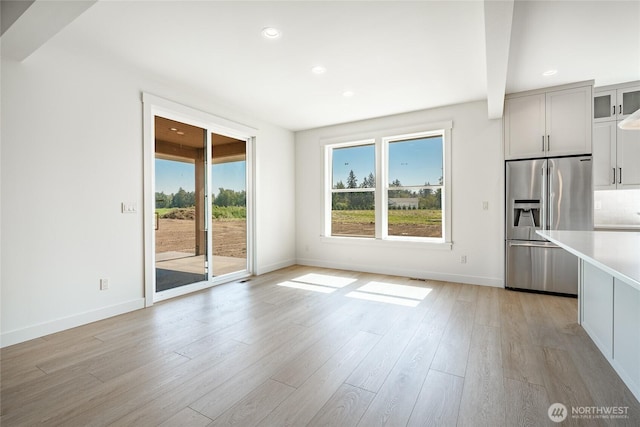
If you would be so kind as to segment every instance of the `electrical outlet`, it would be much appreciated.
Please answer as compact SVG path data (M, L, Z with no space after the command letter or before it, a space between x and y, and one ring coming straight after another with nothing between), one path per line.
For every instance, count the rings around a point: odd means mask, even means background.
M482 209L484 210L488 210L489 208L489 202L487 201L483 201L482 204Z
M467 262L467 257L466 255L462 255L460 258L460 263L462 264L466 264Z
M100 280L100 290L108 290L109 288L109 280L105 278L101 279Z

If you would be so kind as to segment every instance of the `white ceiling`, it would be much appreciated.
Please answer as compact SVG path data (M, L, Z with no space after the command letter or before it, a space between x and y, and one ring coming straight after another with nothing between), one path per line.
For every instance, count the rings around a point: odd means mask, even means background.
M359 1L227 2L103 1L95 3L53 37L56 43L80 53L84 51L113 58L193 89L257 118L294 130L298 130L494 97L502 103L499 86L508 93L578 81L594 79L598 86L640 79L640 1L551 1L516 1L500 32L485 26L485 14L494 13L481 1ZM272 26L281 29L282 36L274 41L261 37L261 29ZM507 31L511 23L511 39L496 44L495 38ZM327 68L325 75L315 75L310 71L316 64ZM555 76L542 78L542 72L551 68L559 70ZM341 95L346 89L355 92L354 97L346 98ZM505 53L501 56L495 45L501 46ZM496 20L486 19L487 25L495 25ZM488 91L487 68L492 89ZM499 78L501 62L505 76Z

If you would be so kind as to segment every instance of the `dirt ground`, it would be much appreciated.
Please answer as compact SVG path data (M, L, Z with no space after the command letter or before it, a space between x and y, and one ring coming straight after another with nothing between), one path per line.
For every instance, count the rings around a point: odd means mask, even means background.
M156 253L174 251L195 253L195 220L181 219L168 219L160 218L159 223L159 228L156 232ZM213 255L235 257L241 258L246 257L246 220L213 220ZM425 237L441 237L441 227L437 225L406 225L400 224L391 226L389 231L391 235ZM374 224L368 223L333 223L332 235L358 235L375 236Z
M195 221L186 219L169 219L161 218L159 221L159 228L156 232L156 253L173 251L186 252L195 252ZM241 258L246 257L246 221L242 220L213 220L213 256L225 256Z
M398 236L429 237L442 237L442 230L440 225L424 225L402 224L390 225L389 235ZM350 235L371 236L375 236L375 225L372 223L346 223L334 222L332 225L332 235Z

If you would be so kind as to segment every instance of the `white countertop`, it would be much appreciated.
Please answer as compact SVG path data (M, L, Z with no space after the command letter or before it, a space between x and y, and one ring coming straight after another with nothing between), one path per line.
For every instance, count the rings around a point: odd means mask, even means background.
M606 231L556 231L546 230L536 232L541 236L617 278L640 290L640 232Z

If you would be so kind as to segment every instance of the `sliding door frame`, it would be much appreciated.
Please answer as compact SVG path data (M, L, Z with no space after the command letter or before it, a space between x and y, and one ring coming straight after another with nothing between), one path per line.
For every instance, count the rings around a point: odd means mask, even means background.
M242 278L253 274L255 266L255 171L256 163L254 158L256 129L185 105L144 92L142 96L143 108L143 168L144 173L143 218L144 240L144 284L145 306L150 307L155 302L203 289L222 283ZM207 228L207 280L156 293L155 250L155 225L154 221L155 203L155 116L159 116L205 129L207 145L206 149L205 216ZM246 270L214 278L213 273L212 256L211 183L212 152L211 133L227 136L246 142L246 157L247 249Z

